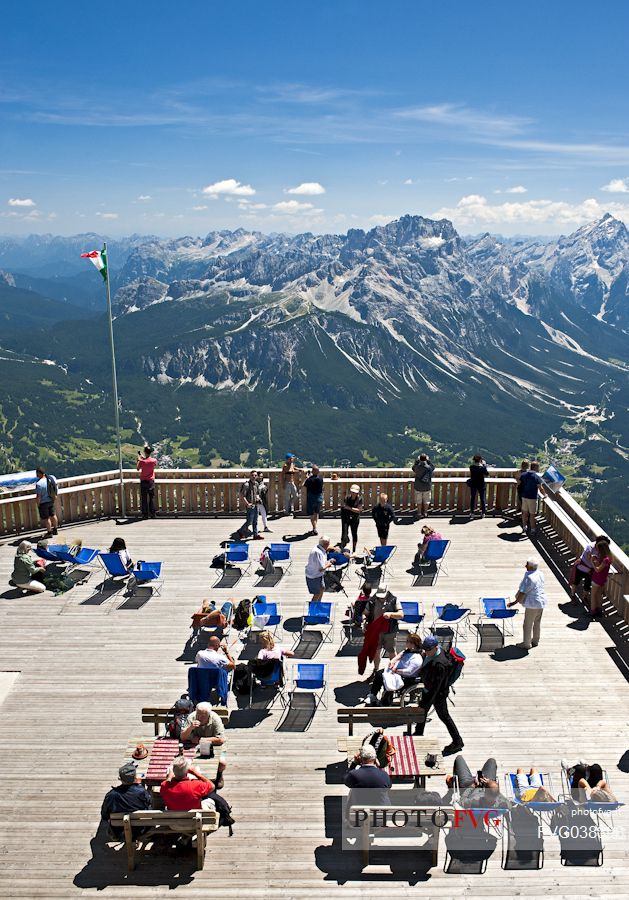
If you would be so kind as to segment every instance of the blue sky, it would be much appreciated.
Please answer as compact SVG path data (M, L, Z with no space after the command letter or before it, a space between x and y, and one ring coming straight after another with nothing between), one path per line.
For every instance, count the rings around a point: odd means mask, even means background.
M616 0L598 6L580 0L519 3L452 0L448 3L323 0L307 3L240 0L228 5L190 0L183 4L110 2L102 7L36 1L6 8L0 42L0 234L22 234L31 232L184 235L240 226L265 231L345 231L351 227L371 227L406 213L450 217L461 232L564 233L609 211L629 222L629 128L627 78L629 4Z

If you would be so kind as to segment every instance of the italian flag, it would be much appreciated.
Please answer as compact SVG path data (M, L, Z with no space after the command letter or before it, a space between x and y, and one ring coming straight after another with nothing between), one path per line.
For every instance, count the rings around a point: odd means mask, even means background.
M106 283L107 279L107 259L105 249L101 251L96 250L81 254L81 258L86 258L91 260L91 261L100 272Z

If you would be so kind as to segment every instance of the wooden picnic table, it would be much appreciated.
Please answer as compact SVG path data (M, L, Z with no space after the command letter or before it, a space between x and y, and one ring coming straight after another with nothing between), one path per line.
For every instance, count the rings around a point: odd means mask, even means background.
M393 766L389 768L389 773L392 778L399 777L413 777L415 787L426 788L426 778L439 776L443 778L447 773L439 742L436 738L420 736L387 736L397 750L393 760ZM346 753L348 764L352 762L363 743L363 738L351 736L337 738L337 747L339 752ZM425 759L428 753L436 756L436 765L432 767L425 766Z
M133 755L136 744L130 744L125 751L125 762L131 760L137 762L139 773L144 772L143 781L149 789L159 786L165 779L169 768L173 761L179 754L179 741L170 739L143 740L144 744L149 751L149 756L142 760L134 760ZM205 776L214 780L218 763L217 757L205 757L197 756L197 746L183 750L183 755L192 762Z

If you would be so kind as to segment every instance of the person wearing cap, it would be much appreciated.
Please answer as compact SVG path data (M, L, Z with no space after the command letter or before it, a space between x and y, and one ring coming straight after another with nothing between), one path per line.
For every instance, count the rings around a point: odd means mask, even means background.
M383 691L381 702L383 706L390 705L395 691L416 682L423 664L423 657L421 653L422 640L421 636L415 633L408 633L405 650L395 656L390 660L386 670L376 670L371 687L371 690L366 699L366 705L377 705L379 692Z
M214 784L195 767L191 765L189 760L184 755L175 758L168 771L166 779L161 783L160 794L167 810L174 811L184 811L198 809L215 809L214 801L207 796L214 791Z
M293 506L296 504L298 496L298 489L297 485L298 473L304 471L295 465L295 455L292 453L287 453L285 457L285 461L282 467L280 475L280 487L282 488L283 494L285 513L289 516L293 511Z
M10 581L13 585L21 590L25 590L34 593L41 593L47 590L44 583L45 575L44 571L39 565L32 552L32 545L28 540L24 540L19 543L15 557L13 570Z
M539 559L532 557L526 560L526 572L518 588L515 599L510 606L520 603L524 606L523 640L518 646L523 649L528 650L539 645L540 638L541 620L546 603L544 578L543 574L539 569Z
M152 798L150 793L142 786L140 777L137 771L137 764L130 760L120 767L118 774L121 783L116 787L112 787L105 796L101 809L101 819L107 823L114 838L118 841L124 837L124 828L115 828L110 825L110 816L114 813L128 813L141 810L148 810L152 808Z
M449 676L451 664L449 657L440 646L436 635L429 634L423 639L424 662L421 670L424 689L418 704L419 708L424 709L427 716L431 706L446 727L451 738L451 743L442 749L444 756L456 753L463 749L464 744L461 736L449 712L447 702L449 690ZM416 734L424 734L425 723L416 725Z
M348 542L349 538L349 531L351 530L352 537L353 553L356 549L358 540L358 530L360 519L360 514L363 510L363 499L360 493L360 487L356 484L352 484L349 490L349 494L345 497L340 507L342 530L340 546L344 549Z

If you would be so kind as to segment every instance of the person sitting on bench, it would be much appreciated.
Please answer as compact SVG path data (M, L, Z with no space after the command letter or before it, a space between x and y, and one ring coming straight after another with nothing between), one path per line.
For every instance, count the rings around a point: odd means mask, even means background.
M167 810L174 811L185 811L197 809L215 810L214 800L207 796L214 791L214 785L212 781L204 776L198 769L192 766L187 758L180 756L175 758L168 771L166 779L160 784L160 794Z
M128 813L141 810L148 810L152 808L152 795L142 786L140 777L137 772L137 763L129 761L119 768L118 775L121 783L116 787L112 787L103 800L101 811L101 817L109 826L112 835L115 840L120 840L124 838L124 830L119 827L114 828L109 824L111 813Z
M385 770L379 767L375 748L370 744L363 744L356 756L357 766L349 770L344 780L345 785L350 788L350 794L348 800L348 808L352 805L390 805L389 790L392 784L390 776Z
M391 705L394 692L417 681L423 662L423 657L421 653L422 643L422 637L415 633L408 633L406 640L406 649L390 660L386 669L376 671L370 691L365 701L367 705L374 705L378 703L378 696L382 690L381 705L386 706Z

